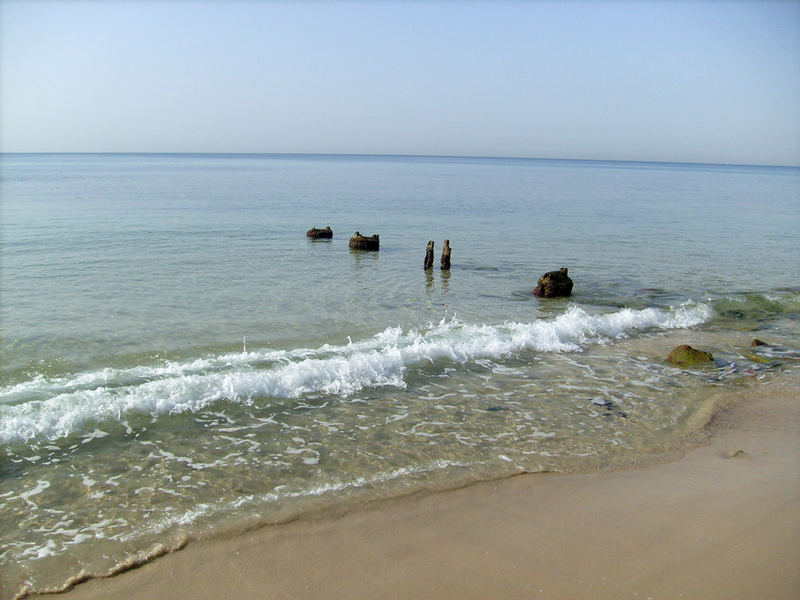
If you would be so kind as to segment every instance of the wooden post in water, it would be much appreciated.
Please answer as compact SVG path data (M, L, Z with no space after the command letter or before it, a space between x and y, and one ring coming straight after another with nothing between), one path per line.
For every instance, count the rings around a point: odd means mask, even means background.
M441 257L441 270L449 270L451 265L451 249L449 243L449 239L445 239L443 249Z
M306 232L306 236L313 239L332 239L333 233L329 225L323 229L321 229L314 227Z
M433 265L434 257L434 240L430 240L427 245L425 258L424 263L424 270L432 269Z
M356 231L353 237L350 238L349 243L349 248L357 250L372 250L376 251L379 250L379 235L376 234L368 237L366 236L362 236L359 231Z

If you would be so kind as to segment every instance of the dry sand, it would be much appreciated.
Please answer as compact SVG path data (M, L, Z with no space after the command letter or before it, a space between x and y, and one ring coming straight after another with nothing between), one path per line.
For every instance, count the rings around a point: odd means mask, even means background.
M67 600L108 598L157 599L412 598L760 598L800 598L800 380L792 376L779 385L763 386L759 392L745 391L737 403L712 420L710 441L676 462L610 473L567 475L527 475L469 486L463 489L378 504L340 516L306 519L285 525L265 527L232 538L193 543L185 549L115 577L85 582L64 595Z

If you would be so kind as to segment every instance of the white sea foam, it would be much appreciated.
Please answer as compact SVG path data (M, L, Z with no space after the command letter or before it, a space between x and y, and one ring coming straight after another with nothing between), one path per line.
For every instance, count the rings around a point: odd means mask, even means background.
M0 443L58 439L80 431L94 430L96 424L108 420L121 420L130 413L157 415L200 411L218 401L250 403L254 397L296 398L315 393L349 396L367 387L405 387L404 373L410 367L443 361L463 363L488 358L499 358L528 350L544 352L578 351L588 345L619 339L634 330L687 328L709 320L713 310L706 304L689 304L667 311L651 308L641 310L625 309L605 314L590 314L575 305L556 318L523 323L513 322L500 325L468 324L455 320L444 321L423 331L404 332L399 328L389 328L369 339L343 345L285 351L245 352L157 366L140 366L130 369L107 369L66 377L49 379L41 377L0 390Z

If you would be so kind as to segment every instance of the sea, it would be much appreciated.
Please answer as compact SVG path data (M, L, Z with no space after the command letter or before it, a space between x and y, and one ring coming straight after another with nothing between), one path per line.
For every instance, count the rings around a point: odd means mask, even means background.
M756 395L765 382L795 381L800 368L800 168L631 162L402 156L156 154L2 154L0 169L0 599L64 589L80 581L123 571L192 542L406 495L433 492L523 473L608 471L672 459L697 442L715 407L736 393ZM544 299L531 294L541 274L564 267L575 284L570 298ZM680 369L665 358L680 343L712 353L712 363ZM380 235L380 251L350 250L348 240L356 232ZM440 270L439 254L446 239L452 248L451 270ZM330 226L333 239L310 240L305 231ZM434 241L434 269L423 270L427 242Z

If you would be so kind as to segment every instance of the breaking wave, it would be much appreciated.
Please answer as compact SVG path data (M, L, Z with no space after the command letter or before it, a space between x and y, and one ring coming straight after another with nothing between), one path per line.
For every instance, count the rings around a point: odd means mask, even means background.
M108 368L67 377L46 378L41 376L0 390L0 444L61 439L104 421L119 420L132 413L156 415L196 412L218 401L249 403L258 398L297 398L311 394L350 396L365 388L386 386L405 387L405 371L410 367L443 361L462 363L488 358L500 358L525 351L552 352L579 351L588 345L607 343L637 330L688 328L710 320L714 310L708 305L692 303L668 310L628 308L605 314L590 314L574 304L558 317L522 323L512 322L499 325L467 324L456 319L446 320L420 331L391 327L368 339L339 346L325 345L315 349L274 350L228 354L186 362L121 369Z

